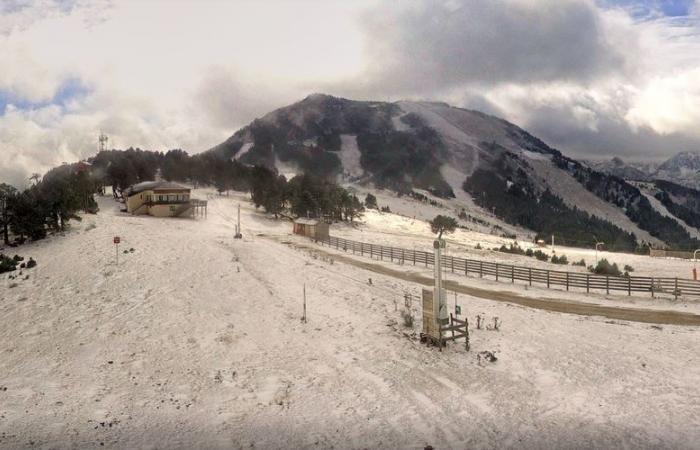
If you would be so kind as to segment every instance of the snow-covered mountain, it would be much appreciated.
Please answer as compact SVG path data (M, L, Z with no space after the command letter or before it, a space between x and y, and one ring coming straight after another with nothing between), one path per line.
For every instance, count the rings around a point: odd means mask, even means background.
M652 176L653 178L671 181L696 189L700 188L700 152L680 152L663 163L662 162Z
M585 161L589 166L595 170L627 180L645 181L650 179L653 173L657 170L658 164L652 163L640 163L624 161L622 158L616 156L608 160L596 161Z
M251 164L264 164L288 175L305 172L360 185L389 189L402 194L420 191L447 201L459 201L463 207L493 212L506 222L533 230L542 235L569 233L570 243L605 238L624 249L642 241L656 245L669 244L685 246L690 237L675 221L658 213L638 189L624 180L631 170L621 160L613 162L624 172L612 176L568 157L512 123L477 111L453 107L444 103L404 101L396 102L355 101L322 94L314 94L298 102L271 112L239 130L227 140L210 151L225 158Z
M609 160L585 162L593 169L628 180L639 181L667 180L694 189L700 188L700 152L681 152L661 163L624 161L617 156Z

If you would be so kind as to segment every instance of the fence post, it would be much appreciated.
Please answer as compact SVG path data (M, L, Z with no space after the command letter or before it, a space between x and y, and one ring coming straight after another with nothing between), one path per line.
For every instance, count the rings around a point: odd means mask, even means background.
M469 260L465 259L464 258L465 268L465 277L468 277L468 266Z
M677 300L678 298L678 279L676 276L675 280L674 295L674 300Z
M606 275L606 295L609 295L609 277L610 276Z
M479 261L479 274L480 278L483 278L483 261Z
M547 288L550 288L550 271L548 270L546 271L547 275Z
M454 256L452 256L451 259L451 270L453 274L454 272Z
M514 265L511 265L511 281L514 285Z
M652 277L651 280L651 285L650 289L652 298L654 298L654 277Z
M498 263L495 264L496 281L498 281L499 278L497 277L499 276L498 269Z
M587 274L586 283L587 294L588 293L590 293L590 274Z
M420 252L423 253L425 258L424 257L425 261L425 267L429 266L428 265L428 254L425 252Z
M628 296L631 296L631 278L632 277L628 276Z
M566 272L566 290L569 291L569 272Z
M532 286L532 269L530 266L528 269L528 276L529 286Z

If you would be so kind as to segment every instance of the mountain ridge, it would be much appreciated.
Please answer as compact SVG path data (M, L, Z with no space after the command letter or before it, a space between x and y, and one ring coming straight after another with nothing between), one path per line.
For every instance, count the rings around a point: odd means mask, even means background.
M454 107L442 102L412 101L387 102L350 100L325 94L313 94L296 103L274 110L235 132L231 137L209 151L222 157L250 164L263 164L290 176L302 172L330 178L346 183L389 189L401 194L422 190L453 203L455 207L478 208L493 212L507 222L529 228L541 235L556 233L573 240L597 240L604 236L613 246L630 249L638 245L689 247L697 244L677 221L659 213L637 187L625 181L625 177L599 171L590 165L568 157L525 130L506 120L477 111ZM571 218L571 236L548 215L557 214Z

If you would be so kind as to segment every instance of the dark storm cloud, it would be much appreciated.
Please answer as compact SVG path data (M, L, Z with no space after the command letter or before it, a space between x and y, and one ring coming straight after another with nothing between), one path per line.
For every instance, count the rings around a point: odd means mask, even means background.
M531 133L541 138L551 145L576 158L596 160L619 156L631 161L638 160L653 160L666 159L681 151L700 151L700 139L677 133L661 135L646 127L632 129L627 122L615 115L604 111L592 109L591 113L595 115L595 130L582 126L581 119L574 114L575 107L569 104L534 106L528 112L527 123L522 125Z
M392 3L378 8L367 14L365 24L368 51L371 63L367 87L378 92L408 93L450 89L469 83L489 86L500 83L525 83L549 81L568 81L588 83L602 76L625 70L624 55L606 40L598 10L592 3L582 0L566 0L535 2L516 0L462 0L458 1L424 0L409 7L398 7Z

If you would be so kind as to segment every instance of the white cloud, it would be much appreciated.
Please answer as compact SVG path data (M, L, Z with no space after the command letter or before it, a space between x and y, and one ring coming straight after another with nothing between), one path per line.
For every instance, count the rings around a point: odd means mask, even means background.
M700 138L700 67L675 74L653 78L638 94L626 117L635 127L646 126L661 134L684 133Z
M612 151L658 157L678 150L678 145L695 145L699 120L700 29L697 6L693 16L671 19L662 17L632 18L627 10L598 7L592 0L493 0L424 0L408 4L378 0L344 1L239 0L234 2L167 0L7 0L0 4L0 101L9 103L3 115L0 110L0 179L13 179L94 153L100 129L110 136L110 144L119 148L132 146L160 150L179 147L191 152L202 151L218 143L257 116L316 91L382 100L416 96L479 107L522 125L566 151L608 154ZM65 80L79 80L85 91L75 98L51 104Z

